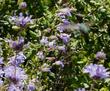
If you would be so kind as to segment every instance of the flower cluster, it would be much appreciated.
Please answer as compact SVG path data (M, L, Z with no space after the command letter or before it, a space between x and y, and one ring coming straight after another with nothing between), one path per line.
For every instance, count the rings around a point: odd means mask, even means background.
M49 51L53 51L57 50L61 52L66 53L66 46L70 40L70 37L71 35L67 33L65 33L65 29L64 29L66 26L70 24L70 23L67 18L67 17L71 17L71 9L69 8L65 8L60 10L59 11L56 15L61 19L61 23L57 26L57 30L59 30L55 32L59 32L55 35L56 36L52 35L49 37L43 35L40 41L40 44L48 48ZM43 53L43 51L39 51L37 54L38 58L42 60L48 59L44 57L47 57L43 54L45 54L45 50ZM64 67L64 63L61 61L57 61L52 64L54 65L59 65L63 68ZM43 67L43 71L50 71L50 69ZM61 43L62 42L63 45L58 45L59 39ZM59 33L60 31L60 35ZM54 58L53 60L55 60Z
M15 23L17 25L15 26L22 27L26 27L28 24L32 24L32 21L31 16L27 15L26 17L22 15L24 14L22 13L20 13L19 16L15 16L17 15L11 17L11 21Z
M61 19L61 23L57 25L57 30L60 32L65 32L63 31L67 30L67 28L70 24L70 23L66 17L68 16L71 17L72 16L71 13L71 9L69 8L65 8L60 10L59 11L57 14L57 16Z
M104 79L102 78L106 78L110 76L110 72L107 72L107 70L103 65L91 64L87 66L84 68L84 73L89 73L90 77Z
M23 48L25 44L24 45L25 40L23 36L20 33L19 36L15 36L19 39L15 41L11 40L13 39L8 40L8 43L11 49L13 49L13 51L14 55L10 57L7 58L8 62L6 63L3 62L3 59L5 58L1 57L0 60L0 85L3 85L5 82L5 80L3 81L2 79L6 78L4 79L8 80L9 80L8 90L6 91L25 91L23 90L30 91L34 91L36 89L34 83L33 83L29 81L29 85L28 83L24 83L28 80L29 80L28 76L25 72L25 71L22 67L22 63L24 63L26 58L25 54L24 56ZM11 21L15 23L14 24L22 29L22 28L26 28L28 24L32 23L32 21L31 16L28 16L27 14L26 18L23 14L24 13L20 13L19 16L15 16L17 15L11 17ZM19 7L21 9L26 9L27 5L27 3L26 2L22 2Z
M24 62L25 58L27 58L23 55L24 54L20 52L20 53L17 54L17 55L10 58L9 57L10 60L7 65L3 67L3 71L2 74L3 72L3 77L4 77L10 80L10 82L9 86L8 91L12 91L17 90L18 91L22 91L23 87L24 89L24 83L23 85L24 82L23 81L27 79L27 74L26 76L25 72L19 65Z
M66 16L72 16L71 13L72 9L71 9L67 7L66 8L60 9L57 14L58 17L62 18L66 18Z
M25 80L27 77L23 69L22 68L11 65L8 66L7 65L4 69L5 75L5 77L10 79L13 83L19 83L21 81Z
M22 53L24 52L19 52L17 55L10 58L8 63L12 65L18 66L22 63L23 63L26 58L24 54Z
M24 38L23 37L19 37L18 40L19 41L15 41L9 40L10 47L17 51L18 51L22 50L24 43Z
M70 39L70 35L63 33L59 35L61 36L60 37L65 44L67 44L68 43Z

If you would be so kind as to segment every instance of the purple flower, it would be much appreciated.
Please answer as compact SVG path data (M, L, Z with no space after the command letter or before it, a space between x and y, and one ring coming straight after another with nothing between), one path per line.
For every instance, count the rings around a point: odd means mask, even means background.
M63 24L65 25L69 25L71 23L66 19L62 19Z
M34 83L33 82L29 82L27 89L28 87L28 91L34 91L36 88Z
M61 22L58 26L57 24L57 30L62 33L63 32L69 28L70 22L65 20L64 20L62 24Z
M71 9L67 7L67 8L60 9L58 13L57 12L57 16L59 16L61 18L65 18L64 15L67 16L72 16L71 13Z
M20 52L19 54L18 52L18 55L11 57L9 63L15 66L19 66L22 62L23 63L26 58L24 54L22 53L24 52Z
M24 44L24 38L23 37L19 37L18 41L10 41L10 45L12 49L13 48L14 50L18 50L17 51L22 49Z
M4 74L3 68L2 64L4 64L3 61L3 57L1 57L0 60L0 78L2 78ZM2 81L1 79L0 81Z
M25 9L27 7L27 3L25 2L21 2L20 6L18 7L21 9Z
M85 67L83 71L85 73L89 73L90 77L96 78L100 78L101 79L109 77L110 72L107 72L107 69L102 65L92 64L91 62L91 64Z
M25 27L28 23L32 23L31 16L28 16L24 17L22 12L21 14L20 12L19 16L15 16L11 17L11 20L14 21L15 24L20 27Z
M0 86L4 85L3 84L3 80L1 78L0 80Z
M43 36L41 40L40 41L41 44L43 45L47 45L48 43L48 37Z
M4 73L4 72L1 68L0 70L0 78L3 77Z
M57 49L61 51L66 52L66 50L65 45L61 46L57 46Z
M60 32L64 32L65 30L65 25L61 23L58 25L57 26L57 30Z
M4 64L3 61L4 58L2 57L0 57L0 65Z
M97 52L96 55L96 59L101 60L106 59L106 54L104 52L100 51L101 52Z
M66 34L67 33L64 33L60 34L60 37L65 44L67 44L68 43L70 39L70 35Z
M4 68L5 76L5 77L10 79L13 83L18 83L20 81L27 79L27 76L22 68L14 66L10 66L12 65L8 66Z
M17 86L16 85L16 84L11 83L8 88L8 91L24 91L21 89Z
M85 88L79 88L74 91L86 91Z
M53 65L58 65L62 67L63 69L64 65L62 61L55 61L57 62L53 63Z
M20 62L18 63L23 63L26 58L24 54L22 53L24 52L19 52L17 56L16 55L16 60Z
M48 43L49 48L55 48L56 46L56 40L52 40L52 41Z
M38 58L40 58L42 61L45 57L42 51L39 51L37 54Z
M63 19L66 18L64 13L60 12L56 14L58 15L57 16Z

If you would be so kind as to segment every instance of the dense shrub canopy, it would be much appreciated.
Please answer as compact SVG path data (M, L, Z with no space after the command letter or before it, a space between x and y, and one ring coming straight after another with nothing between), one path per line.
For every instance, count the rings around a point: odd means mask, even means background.
M0 0L0 91L109 91L110 89L110 45L109 47L110 39L110 0Z

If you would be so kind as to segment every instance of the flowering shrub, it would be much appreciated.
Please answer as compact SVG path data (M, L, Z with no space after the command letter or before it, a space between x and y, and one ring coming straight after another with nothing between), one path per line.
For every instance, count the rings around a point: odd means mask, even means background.
M110 40L110 1L108 0L0 0L0 13L1 11L0 18L0 91L109 91L110 89L110 48L109 44Z

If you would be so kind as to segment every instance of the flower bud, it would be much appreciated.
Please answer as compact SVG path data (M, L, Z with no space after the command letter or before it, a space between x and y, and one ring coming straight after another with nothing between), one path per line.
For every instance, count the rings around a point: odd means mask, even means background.
M27 7L27 3L25 2L21 2L20 6L18 7L21 9L25 9Z
M96 55L96 59L101 60L107 59L106 58L106 54L105 53L100 51L101 52L97 52Z

